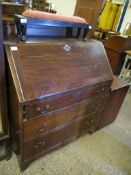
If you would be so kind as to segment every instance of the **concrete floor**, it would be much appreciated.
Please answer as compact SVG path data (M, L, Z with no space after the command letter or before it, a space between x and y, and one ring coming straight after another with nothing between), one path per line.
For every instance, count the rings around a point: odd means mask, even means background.
M121 109L119 113L116 121L111 125L108 125L110 126L104 128L103 131L107 132L108 133L114 137L116 139L124 144L125 144L131 148L131 91L130 94L127 95L125 99Z
M47 155L37 160L29 166L29 168L22 173L20 173L17 160L14 153L10 161L3 160L5 161L0 162L0 175L21 175L19 174L28 175L131 175L131 94L128 94L126 98L120 111L116 121L112 124L97 132L92 135L86 135L82 137L74 142L66 146L61 149Z

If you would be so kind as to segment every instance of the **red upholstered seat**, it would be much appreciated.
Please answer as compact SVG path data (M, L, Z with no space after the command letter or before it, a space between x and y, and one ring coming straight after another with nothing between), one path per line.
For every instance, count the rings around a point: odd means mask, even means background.
M52 20L63 21L68 22L83 23L87 23L85 19L77 16L67 16L55 14L46 12L31 10L27 10L25 11L24 11L22 15L26 17L34 18L39 19Z

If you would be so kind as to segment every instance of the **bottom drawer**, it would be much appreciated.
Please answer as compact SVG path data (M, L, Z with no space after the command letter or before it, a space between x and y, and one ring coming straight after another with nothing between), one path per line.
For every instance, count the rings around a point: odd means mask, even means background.
M29 141L25 142L24 143L24 160L27 160L35 157L41 155L39 154L43 154L49 151L54 147L62 144L62 132L56 131L55 132L51 132L51 133L46 135L43 137L38 138L28 142Z
M96 127L99 120L99 115L98 113L94 113L81 118L79 118L76 120L75 120L66 126L60 128L55 131L49 133L29 141L25 141L24 144L24 160L33 159L31 158L37 157L42 154L44 154L61 145L65 144L70 141L73 140L84 133L90 131L90 129L94 128Z

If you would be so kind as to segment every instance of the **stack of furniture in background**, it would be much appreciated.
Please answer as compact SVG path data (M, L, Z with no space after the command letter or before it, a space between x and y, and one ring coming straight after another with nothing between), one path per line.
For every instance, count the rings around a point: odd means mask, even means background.
M102 12L99 18L99 22L95 32L95 38L99 40L102 40L110 38L110 36L113 36L120 35L120 24L119 26L121 19L122 15L123 17L124 11L125 3L121 1L122 2L118 1L113 1L115 0L109 1L107 0L104 7Z
M123 35L128 36L130 36L131 38L131 23L129 22L128 22L125 27L123 34Z
M32 0L32 9L35 9L41 11L45 11L46 5L46 0Z
M102 32L102 30L107 31L112 31L116 32L119 20L121 15L123 5L122 7L122 5L118 5L111 2L112 1L107 1L100 17L100 19L98 27Z
M127 50L129 51L125 51L126 56L125 57L124 63L121 71L119 77L123 80L128 81L126 82L130 83L131 86L131 50Z
M104 45L109 61L114 75L119 75L121 71L122 67L124 63L125 57L125 52L126 50L130 50L131 48L131 40L130 36L129 38L122 36L113 36L106 40L104 40Z
M10 33L15 34L15 25L14 18L14 14L18 14L21 15L24 10L25 12L26 7L24 6L26 5L13 3L9 2L11 3L7 2L3 2L2 5L2 13L3 11L2 16L3 24L4 32L4 36L6 36L10 34Z
M53 5L54 4L46 2L46 0L32 0L31 5L30 5L32 9L36 10L49 12L52 13L56 13L56 10L54 10Z

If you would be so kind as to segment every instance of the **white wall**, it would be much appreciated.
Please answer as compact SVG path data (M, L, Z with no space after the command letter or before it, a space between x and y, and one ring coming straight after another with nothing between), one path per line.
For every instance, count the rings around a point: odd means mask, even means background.
M121 29L120 30L121 33L123 33L127 23L130 22L131 24L131 7L128 7L128 8L125 15L122 25Z
M47 0L47 2L56 4L55 8L57 12L57 14L65 15L72 16L74 13L75 7L76 5L76 1L78 0Z

